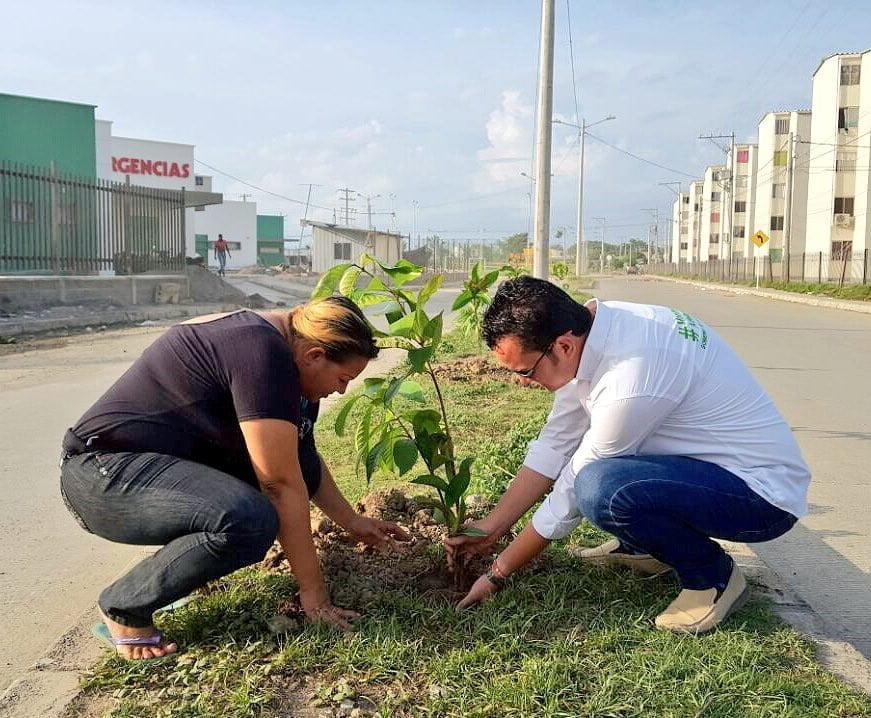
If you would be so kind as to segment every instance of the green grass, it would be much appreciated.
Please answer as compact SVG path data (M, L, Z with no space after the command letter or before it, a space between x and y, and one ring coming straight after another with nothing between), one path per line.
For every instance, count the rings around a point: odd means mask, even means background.
M871 285L846 284L841 287L832 283L824 283L769 280L760 278L759 287L801 294L820 296L849 300L866 301L871 301ZM740 281L719 280L698 275L691 275L682 278L718 284L727 284L741 286L756 287L755 279Z
M773 617L766 602L756 599L718 631L696 639L655 631L652 618L673 598L678 586L669 579L644 579L625 571L583 568L558 542L550 547L539 571L518 576L497 598L476 611L458 613L442 599L420 595L413 587L383 594L352 634L341 634L302 622L283 635L271 635L265 622L293 591L293 580L249 568L221 581L212 593L159 620L160 626L182 645L182 655L153 663L130 665L109 657L87 677L87 691L114 695L120 702L112 716L128 718L144 715L184 718L296 715L282 707L284 696L305 686L328 709L349 697L381 716L622 716L757 718L870 716L871 701L824 672L814 661L813 646ZM515 470L527 441L534 436L551 402L548 393L501 382L449 382L443 384L460 453L478 453L474 491L499 493L504 483L492 476ZM350 439L333 436L329 411L319 423L318 446L351 500L369 490L355 472ZM591 545L602 540L602 534L585 523L571 541ZM475 343L451 335L452 357L470 353Z

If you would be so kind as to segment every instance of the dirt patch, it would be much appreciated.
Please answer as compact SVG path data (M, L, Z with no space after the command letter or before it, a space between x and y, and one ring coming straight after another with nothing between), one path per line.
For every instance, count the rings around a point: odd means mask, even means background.
M381 490L368 495L356 507L359 512L378 519L396 522L408 530L412 537L409 542L395 542L387 551L355 543L344 531L329 519L319 514L314 517L312 523L314 541L333 600L337 605L363 611L374 603L387 591L407 590L453 602L461 596L454 591L454 576L447 571L442 543L446 533L444 527L436 523L425 497L410 497L397 490ZM281 573L290 573L290 568L279 545L275 543L261 565L268 570ZM463 591L487 568L491 558L481 556L474 559L467 568ZM296 617L299 607L288 601L281 612Z
M434 368L435 373L437 377L460 382L495 380L523 386L530 388L541 388L538 384L519 376L513 372L492 362L486 358L472 357L437 364Z

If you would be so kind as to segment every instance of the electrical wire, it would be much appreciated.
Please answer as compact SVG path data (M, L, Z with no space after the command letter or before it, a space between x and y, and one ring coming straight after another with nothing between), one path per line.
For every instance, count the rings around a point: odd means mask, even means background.
M644 163L646 163L675 174L679 174L692 179L696 180L697 176L651 161L607 142L587 131L586 135L600 143Z

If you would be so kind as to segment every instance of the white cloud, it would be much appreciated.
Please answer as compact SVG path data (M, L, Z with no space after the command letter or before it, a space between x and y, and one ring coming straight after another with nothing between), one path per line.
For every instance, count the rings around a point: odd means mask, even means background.
M532 134L533 106L523 101L521 93L515 90L505 90L502 94L500 107L491 112L485 127L489 146L477 152L476 156L481 166L475 181L476 188L480 191L492 190L492 183L516 182L521 172L530 170L530 138Z

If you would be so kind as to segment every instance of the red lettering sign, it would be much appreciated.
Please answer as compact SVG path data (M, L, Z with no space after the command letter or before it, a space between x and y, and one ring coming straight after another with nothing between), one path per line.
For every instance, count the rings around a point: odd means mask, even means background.
M126 157L116 157L111 157L112 171L127 174L152 175L162 177L169 177L188 178L190 174L190 164L147 159Z

